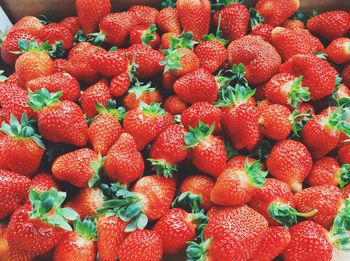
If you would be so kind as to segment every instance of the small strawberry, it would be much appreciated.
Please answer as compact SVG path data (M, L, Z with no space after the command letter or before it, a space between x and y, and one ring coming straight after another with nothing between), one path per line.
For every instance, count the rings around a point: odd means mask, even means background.
M152 24L156 24L157 21L158 11L157 9L149 6L143 5L134 5L127 10L133 13L133 14L136 18L138 24L144 25L148 26Z
M40 30L37 35L43 42L47 41L50 44L54 44L57 42L62 41L62 47L65 49L69 49L73 47L74 36L68 28L61 24L57 23L51 23L46 25L45 26L45 27Z
M61 21L58 23L64 26L74 35L80 30L79 18L74 16L70 16L72 17L67 17L65 18Z
M179 20L178 15L176 8L164 8L159 11L159 12L157 16L157 25L160 30L164 33L166 33L170 32L180 34L182 30Z
M329 44L325 51L331 61L337 64L341 64L346 63L350 61L350 39L348 38L342 37L334 40Z
M30 184L30 188L40 193L50 190L52 188L53 188L57 190L59 189L57 184L52 175L43 172L38 174L33 177Z
M270 174L275 178L285 182L290 185L293 191L300 191L302 188L302 183L307 176L311 170L312 166L312 159L310 154L306 147L300 142L293 140L287 139L278 142L272 149L269 157L266 162L267 168Z
M175 95L171 95L173 96L169 96L164 102L164 109L171 114L175 115L178 114L180 114L189 106L177 96Z
M136 44L144 44L154 49L158 49L160 42L160 37L156 32L157 28L156 25L152 24L148 26L142 25L134 26L130 32L130 39L131 45Z
M76 145L77 146L82 146L86 144L87 140L87 132L88 128L84 118L83 113L79 106L73 102L69 101L58 101L62 94L62 92L50 93L44 88L29 94L29 106L38 112L38 126L41 134L47 139L53 142L62 142Z
M44 27L44 25L37 17L33 16L24 16L14 24L10 31L20 30L24 30L31 33L35 35L36 34Z
M170 92L173 92L173 86L175 82L179 77L174 75L171 71L168 71L162 75L161 80L161 87Z

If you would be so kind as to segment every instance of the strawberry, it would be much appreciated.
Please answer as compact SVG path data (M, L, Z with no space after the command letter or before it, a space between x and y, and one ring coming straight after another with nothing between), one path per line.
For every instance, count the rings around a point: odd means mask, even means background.
M38 112L38 126L41 134L47 139L53 142L62 142L72 144L78 146L84 146L87 141L87 132L88 128L84 118L83 113L78 105L70 101L58 101L62 94L62 92L50 93L44 88L29 94L29 106Z
M333 93L334 97L335 100L341 104L342 100L345 100L350 99L350 89L344 84L339 84L337 90Z
M256 5L255 7L256 9L263 18L264 16L265 23L269 24L275 27L281 24L288 18L291 16L299 9L300 5L300 1L298 0L259 0Z
M231 0L227 1L217 1L216 5L223 8L214 13L213 20L215 26L219 26L220 22L220 28L222 31L224 38L231 42L232 41L240 38L247 34L248 27L250 19L250 14L246 6L240 3L240 1Z
M96 246L94 240L97 240L96 220L88 218L86 218L82 221L78 220L74 221L74 231L67 233L63 239L58 243L54 250L53 256L52 260L57 261L64 259L69 260L74 259L88 261L94 261L96 256Z
M253 27L250 34L254 36L258 36L262 37L264 41L272 43L271 42L271 35L274 28L274 27L270 26L272 25L266 24L259 24Z
M211 135L214 130L215 125L209 126L199 121L197 128L189 127L189 132L185 133L184 140L186 144L185 149L191 149L191 154L192 162L196 168L202 171L215 177L217 177L225 170L226 164L226 153L223 141L219 137Z
M308 30L328 40L333 40L340 37L344 36L348 32L350 28L350 14L344 11L336 10L334 11L330 11L317 15L313 17L308 20L306 25Z
M175 95L171 95L173 96L169 96L164 102L164 109L171 114L175 115L178 114L180 114L189 106L177 96Z
M68 61L66 59L60 58L59 59L55 59L54 62L54 70L56 73L65 72L66 65Z
M261 135L259 127L259 114L255 105L255 101L252 97L254 94L254 90L252 90L248 87L240 86L238 83L235 88L229 88L223 92L217 104L223 109L221 124L223 129L232 143L234 148L241 149L245 148L248 150L252 150L259 142L261 138Z
M27 196L29 188L30 182L29 178L10 171L4 170L0 170L0 181L1 179L0 188L0 192L2 200L0 204L2 211L0 215L0 220L3 220L9 216L17 209L23 204L25 203Z
M95 0L76 0L76 9L79 22L79 23L85 34L89 34L94 32L97 28L98 25L101 18L107 15L111 12L111 4L110 0L101 0L103 1Z
M38 169L41 162L45 147L39 136L35 132L31 126L28 118L24 112L20 123L12 114L10 118L10 124L3 122L2 123L0 131L6 135L0 136L0 144L2 145L0 149L0 169L9 170L17 173L21 175L31 177Z
M271 37L271 42L281 56L283 61L286 61L294 55L299 54L310 54L323 51L324 47L320 40L314 36L310 34L307 30L297 30L289 29L281 27L277 27L272 30Z
M259 188L263 187L263 184L268 173L261 170L261 164L257 161L251 164L250 164L247 159L244 168L227 168L218 178L211 192L210 197L211 201L215 204L223 206L231 206L242 205L250 201L253 196L254 188Z
M57 184L52 175L42 172L33 177L30 184L30 188L40 193L50 190L52 188L56 189L57 190L59 189Z
M172 43L172 38L180 38L181 36L181 34L180 33L168 32L169 33L164 33L161 37L161 48L164 49L169 49Z
M50 44L54 44L57 42L62 41L62 47L65 49L69 49L73 47L74 36L68 28L61 24L57 23L51 23L46 25L45 26L45 27L40 30L37 35L43 42L47 41Z
M107 175L111 180L119 182L128 184L133 182L140 178L144 170L144 162L141 153L137 149L136 144L132 136L127 133L123 133L116 142L109 150L105 158L104 169Z
M96 102L100 103L101 105L106 106L108 101L112 98L110 92L108 84L108 81L105 79L101 79L101 80L87 88L82 94L80 98L80 101L81 107L84 113L90 118L92 118L98 114L98 113L96 109Z
M249 157L241 156L237 155L239 156L234 156L226 163L227 168L234 169L244 169L246 164L246 160L247 162L247 159L249 164L253 164L256 160L256 159ZM262 163L262 169L260 170L265 170L265 168Z
M127 260L142 261L146 260L153 261L161 261L163 254L162 245L162 241L159 235L152 231L148 230L138 230L140 231L135 231L128 236L119 247L119 260Z
M274 226L268 228L266 233L263 238L257 250L253 256L251 260L254 261L269 261L274 259L283 252L283 250L287 247L291 240L291 236L288 230L281 226Z
M53 162L52 169L52 173L55 178L61 181L65 181L78 187L83 188L88 186L90 187L94 186L95 183L99 181L99 172L102 167L103 162L102 157L98 155L95 151L87 148L83 148L60 156Z
M328 45L325 51L331 61L337 64L341 64L346 63L350 61L350 38L341 37L334 40Z
M7 232L7 225L5 224L0 224L0 258L5 261L8 260L9 260L8 245L6 236Z
M124 131L132 135L137 145L137 150L142 150L145 146L156 138L159 133L167 128L171 124L173 120L173 116L166 112L161 108L159 103L152 103L148 105L142 102L141 101L139 107L127 112L124 121Z
M232 41L228 47L227 51L228 55L228 61L231 66L235 64L237 65L241 63L245 66L244 76L248 81L249 83L256 84L264 82L270 79L277 71L281 63L281 58L274 47L269 43L264 41L261 37L248 35L241 38L237 40Z
M350 86L350 64L346 65L343 69L343 70L341 74L341 76L345 85Z
M123 95L129 88L131 83L131 77L129 73L127 72L126 72L118 75L113 78L110 83L110 90L113 97L119 97Z
M134 5L128 9L128 11L133 13L133 14L136 18L138 24L144 25L148 26L152 24L156 24L157 20L158 12L158 10L152 7L147 6L143 5Z
M287 139L278 142L272 149L269 157L266 162L267 168L270 174L275 178L285 182L290 185L293 191L300 191L302 188L302 183L307 176L311 170L312 166L312 159L310 154L306 147L300 142L293 140Z
M136 44L143 44L149 46L154 49L158 49L160 42L160 37L156 32L157 28L155 24L152 24L148 26L142 25L134 26L130 32L130 39L131 45Z
M74 16L70 16L72 17L67 17L63 19L63 20L59 22L59 24L65 26L74 36L80 29L79 18Z
M74 77L67 73L59 72L54 74L37 78L30 81L27 84L28 91L33 92L42 88L46 88L50 92L55 92L62 91L61 100L69 100L74 102L78 100L80 96L80 86L78 81Z
M338 154L337 156L340 163L343 164L350 164L350 145L345 145L343 146L339 149Z
M82 219L88 216L94 216L98 215L97 210L101 208L105 200L102 190L96 187L91 187L93 188L83 188L73 197L65 203L64 207L69 207L75 210L79 215Z
M44 26L44 25L37 17L33 16L24 16L14 24L14 26L9 30L11 31L20 30L24 30L33 34L37 34Z
M175 82L179 77L174 75L171 71L168 71L162 75L161 80L161 87L170 92L173 92L173 85Z
M216 131L220 130L220 122L222 117L222 113L220 109L216 106L206 102L198 102L193 104L188 108L182 112L181 117L181 123L187 128L191 127L194 128L198 125L199 121L201 121L207 125L210 126L214 124L215 125L215 129Z
M200 61L200 65L201 67L206 69L210 72L212 73L220 69L226 61L227 57L227 52L225 47L220 41L216 40L207 40L209 41L200 42L195 49L195 53L199 59Z
M189 155L189 150L183 150L183 147L186 145L184 139L185 128L183 126L172 124L160 133L159 134L151 146L148 160L151 161L153 167L157 174L166 177L172 177L173 172L177 171L177 164L186 159Z
M284 23L283 21L282 27L284 27L288 29L298 30L299 29L305 29L305 26L303 21L297 19L298 11L295 16L291 19L287 19Z
M94 150L99 153L103 156L107 154L108 151L112 146L119 138L123 131L119 121L123 119L126 111L122 108L116 108L116 103L109 100L106 107L97 102L96 108L99 114L95 117L93 121L90 125L88 131L89 140L92 145Z
M185 32L192 32L195 40L201 40L202 36L208 34L210 23L210 12L211 8L209 0L176 0L176 9L181 25Z
M179 20L178 15L176 8L164 8L159 11L159 12L157 16L157 25L160 30L164 33L172 32L173 33L180 34L182 30Z
M23 206L17 210L12 216L7 231L7 239L9 247L9 254L10 260L31 260L36 257L47 253L57 245L57 243L65 236L65 230L71 230L71 228L67 221L68 220L74 220L78 218L78 214L70 208L61 208L62 203L66 197L66 193L57 191L52 189L41 194L31 189L29 196L31 203Z

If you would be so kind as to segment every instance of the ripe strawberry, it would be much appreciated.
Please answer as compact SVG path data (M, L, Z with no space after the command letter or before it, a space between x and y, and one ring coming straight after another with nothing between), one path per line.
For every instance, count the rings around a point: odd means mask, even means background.
M266 233L263 238L257 250L253 256L251 260L254 261L269 261L274 259L281 254L284 250L289 244L291 240L291 236L289 232L285 227L279 226L274 226L268 228Z
M247 162L247 159L249 164L253 164L256 160L256 159L249 157L241 156L237 155L239 156L234 156L226 163L227 168L234 169L244 169L246 164L246 160ZM265 170L265 168L263 164L261 162L262 166L261 170Z
M334 97L335 100L339 102L341 102L341 100L345 98L346 99L350 99L350 89L344 84L339 84L337 90L333 93Z
M290 185L293 191L300 191L302 188L302 183L307 176L311 170L312 166L312 159L310 154L306 147L301 143L294 140L287 139L278 142L272 149L269 157L266 162L269 173L275 178L285 182Z
M153 167L157 174L166 177L172 177L173 172L177 171L177 164L186 159L189 155L189 151L182 148L186 145L184 138L185 129L183 126L172 124L160 133L159 134L151 146L148 160L151 161Z
M133 27L131 31L130 32L130 39L131 45L136 44L143 44L149 46L154 49L158 49L160 42L160 37L156 32L157 28L155 24L152 24L148 26L144 25L140 25Z
M87 132L88 128L84 118L83 113L78 105L70 101L58 101L62 94L62 92L50 93L44 88L29 94L29 106L38 112L38 126L41 134L47 139L53 142L62 142L79 146L84 146L87 141Z
M80 30L79 18L74 16L70 16L72 17L67 17L65 18L61 21L58 23L64 26L74 35Z
M231 66L235 64L237 65L241 63L245 66L244 76L248 81L249 83L256 84L264 82L270 79L277 71L281 63L281 58L273 46L267 42L263 41L261 37L248 35L241 38L237 40L232 41L228 47L227 51L228 53L228 61Z
M31 126L28 117L24 113L20 123L12 114L10 118L10 124L2 122L0 131L6 135L0 136L0 144L2 145L0 148L0 168L6 170L12 171L24 176L31 177L38 169L41 162L45 147L39 136L35 132Z
M173 96L169 96L164 102L164 104L163 106L166 111L173 115L180 114L189 106L177 96L175 95L171 95Z
M296 17L297 13L292 19L287 19L282 25L282 27L284 27L288 29L298 30L299 29L305 29L305 25L304 25L303 21L296 19L293 18Z
M211 192L210 197L211 201L215 204L223 206L231 206L242 205L250 201L253 196L253 192L255 188L262 187L266 177L268 173L261 170L261 166L260 162L256 161L250 165L247 159L244 168L227 168L218 178Z
M87 148L83 148L60 156L53 162L52 169L52 173L55 178L61 181L65 181L76 186L81 188L94 186L96 182L98 182L100 178L99 176L99 172L102 167L103 162L102 157L98 155L95 151Z
M159 12L157 16L157 25L160 30L164 33L172 32L173 33L180 34L182 30L179 20L178 15L176 8L164 8L159 11Z
M340 37L344 36L348 32L350 28L350 14L344 11L337 10L335 11L329 11L315 16L311 18L307 21L307 29L316 34L328 40L333 40Z
M129 184L135 181L140 178L144 170L144 162L141 153L137 149L136 144L132 136L127 133L123 133L116 142L109 150L105 158L104 167L106 174L111 180L125 184Z
M217 177L225 170L226 166L226 152L223 141L219 137L211 135L215 127L215 125L209 126L199 121L198 127L194 128L190 127L189 132L185 133L184 140L187 145L183 148L191 149L191 154L192 162L196 168L202 171L215 177Z
M264 40L268 42L271 42L271 35L274 28L274 27L268 24L259 24L253 27L250 34L256 36L261 36L263 39Z
M110 90L113 97L119 97L123 95L129 88L131 83L131 78L130 73L126 72L118 75L113 78L110 83Z
M9 252L7 240L6 236L7 232L7 225L5 224L0 224L0 258L5 261L9 260Z
M69 49L73 47L74 36L68 28L61 24L57 23L51 23L46 25L45 26L45 27L40 30L37 35L43 42L47 41L50 44L54 44L57 42L62 41L62 47L65 49Z
M29 197L32 203L23 206L16 211L12 216L7 231L7 239L9 247L9 254L10 260L31 260L38 256L48 253L62 239L65 234L65 230L71 230L71 228L67 221L68 220L74 220L78 218L78 214L70 208L61 208L62 203L66 197L66 193L56 191L54 188L49 191L41 193L39 193L31 189Z
M181 36L181 34L180 33L168 32L169 33L164 33L161 37L161 48L164 49L169 49L172 44L172 38L180 38Z
M195 49L195 53L199 59L200 61L200 65L201 67L206 69L210 72L212 73L220 69L226 61L227 57L227 52L225 46L218 40L213 39L215 40L208 40L200 43Z
M259 114L252 97L254 94L254 90L252 90L248 87L241 86L237 84L235 88L229 88L220 98L217 104L222 107L223 114L221 122L223 129L232 143L234 148L241 149L245 148L248 150L252 150L259 143L261 136L259 125Z
M151 261L159 261L162 259L163 255L162 245L162 241L159 235L152 231L148 230L138 230L140 231L135 231L128 236L123 242L120 246L119 251L119 260L125 260L142 261L146 260Z
M173 85L175 82L179 77L174 75L171 71L168 71L162 75L161 80L161 87L170 92L173 92Z
M143 5L134 5L127 10L133 13L133 14L136 18L138 24L144 25L148 26L152 24L156 24L157 20L158 12L158 10L152 7L147 6Z
M214 13L213 20L215 26L219 26L222 31L224 38L231 42L232 41L240 38L246 35L250 19L250 14L246 6L236 1L231 0L229 1L217 1L222 8Z
M275 27L281 24L288 18L294 14L299 8L300 6L300 1L298 0L259 0L256 5L255 7L259 14L264 17L265 23L269 24Z
M44 26L44 25L37 17L33 16L25 16L20 19L20 20L16 22L12 28L11 27L10 31L20 30L24 30L33 34L37 34Z
M137 145L137 150L142 150L145 146L156 138L159 133L167 128L171 124L173 120L173 116L166 112L161 108L159 103L152 103L148 105L142 102L141 101L139 107L127 112L124 121L124 131L132 135Z
M111 5L110 0L101 0L103 1L95 0L76 0L76 8L78 19L79 19L79 23L85 34L89 34L94 32L97 28L98 25L101 18L107 15L111 12Z
M31 181L30 185L30 189L32 189L40 193L50 190L52 188L59 190L58 186L52 175L43 172L34 176Z
M337 64L341 64L346 63L350 61L350 39L348 38L342 37L334 40L329 44L325 51L331 61Z
M103 79L87 88L82 94L80 98L80 101L81 107L84 113L90 118L92 118L98 114L98 113L96 109L96 102L100 103L101 105L106 106L109 100L112 98L109 90L108 81L105 79Z
M60 58L59 59L55 59L54 62L54 71L57 73L61 73L65 72L66 65L68 61L66 59Z
M343 164L350 164L350 145L347 145L347 144L343 146L339 149L337 157L340 163Z
M26 201L30 183L30 179L29 178L10 171L4 170L0 170L0 181L1 179L0 188L0 193L2 200L0 206L2 210L0 216L0 220L3 220L8 217Z
M46 88L50 92L55 92L62 91L61 100L65 100L76 101L80 98L80 86L78 81L73 77L69 73L59 72L54 74L37 78L30 81L26 85L29 91L33 92L42 88Z
M201 40L202 36L208 34L210 23L210 14L211 6L209 0L176 0L176 8L181 25L185 32L192 32L195 40Z
M341 74L341 76L345 85L350 86L350 64L346 65L343 69L343 70Z
M94 261L96 256L96 246L94 240L97 240L96 220L88 218L85 218L83 221L77 220L74 223L74 231L67 233L63 239L58 243L54 250L52 261L58 261L63 259L66 260L71 260L73 259L85 261Z
M283 61L290 59L293 55L300 54L311 54L317 52L321 52L324 50L324 46L318 38L312 35L306 30L297 30L289 29L281 27L277 27L272 30L271 37L271 42L281 56Z
M97 216L97 210L101 208L105 200L105 198L101 189L96 187L91 187L93 188L84 188L80 189L78 193L64 204L65 207L69 207L75 210L79 215L81 219L83 219L88 216Z

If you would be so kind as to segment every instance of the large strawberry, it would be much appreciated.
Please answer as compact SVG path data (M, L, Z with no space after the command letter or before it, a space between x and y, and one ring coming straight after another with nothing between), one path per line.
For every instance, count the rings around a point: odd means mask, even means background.
M49 24L48 24L38 32L38 36L43 42L47 41L50 44L55 44L58 42L62 41L62 46L64 49L68 49L72 48L74 39L73 35L69 29L63 25L58 23L51 23Z
M79 18L75 16L70 16L65 18L61 21L58 23L64 26L69 29L72 34L74 35L79 31L81 27L80 28Z
M176 8L164 8L159 11L159 12L157 16L157 25L160 30L164 33L171 32L179 34L181 33L181 26L179 21L177 12Z
M29 32L33 34L37 34L44 26L44 25L37 17L33 16L24 16L16 22L12 28L11 27L10 31L20 30L24 30Z
M86 144L87 140L87 134L88 128L83 115L82 111L78 105L70 101L58 101L62 94L62 92L50 93L45 89L40 89L42 90L29 94L30 103L28 103L34 110L38 111L38 124L40 132L45 138L53 142L62 142L76 145L77 146L82 146Z
M133 14L136 18L138 24L148 26L152 24L155 24L157 21L158 10L156 8L144 5L133 5L127 10L129 11L133 13Z

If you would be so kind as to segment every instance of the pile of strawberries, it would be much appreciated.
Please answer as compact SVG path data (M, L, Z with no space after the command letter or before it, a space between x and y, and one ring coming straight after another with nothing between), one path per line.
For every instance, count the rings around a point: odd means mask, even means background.
M123 12L112 13L110 0L76 0L77 17L68 17L58 23L30 16L22 18L1 38L1 58L9 66L8 77L0 76L0 222L0 260L20 261L43 260L95 261L156 261L177 254L173 259L197 261L246 261L268 261L279 257L291 261L332 260L333 250L350 250L350 120L350 30L350 13L339 10L307 16L299 12L300 0L259 0L254 8L248 9L241 1L229 0L166 0L160 10L139 4Z

